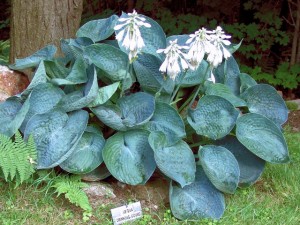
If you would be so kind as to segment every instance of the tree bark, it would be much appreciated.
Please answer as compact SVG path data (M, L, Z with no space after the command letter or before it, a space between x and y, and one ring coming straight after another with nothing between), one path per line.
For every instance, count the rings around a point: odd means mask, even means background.
M297 53L300 57L299 51L300 53L300 45L299 47L298 43L300 39L299 35L300 29L300 0L297 0L297 12L295 28L294 33L292 45L292 51L290 64L291 66L295 64L297 61Z
M43 47L48 44L55 44L60 50L60 39L65 38L70 38L74 37L76 32L80 25L80 23L83 5L83 0L12 0L12 4L10 40L11 44L10 55L10 63L14 63L15 58L23 58L32 54Z

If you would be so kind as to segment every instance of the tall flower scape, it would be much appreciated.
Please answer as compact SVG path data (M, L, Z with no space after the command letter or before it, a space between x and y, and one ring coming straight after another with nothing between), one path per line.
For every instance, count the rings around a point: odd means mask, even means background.
M287 119L288 112L285 103L272 86L265 84L258 84L247 74L241 72L232 54L240 46L231 44L230 38L219 25L214 31L203 28L190 35L175 35L167 38L160 25L150 18L134 12L88 22L79 28L75 39L65 39L61 41L61 48L65 57L55 58L56 46L49 45L25 59L17 59L12 69L21 70L34 67L35 72L32 82L24 92L8 99L0 105L0 133L12 138L20 130L25 141L32 136L37 149L36 169L46 169L58 166L69 173L80 174L84 180L92 175L96 181L111 176L122 182L132 185L144 185L156 170L164 174L170 180L170 203L172 212L175 217L182 220L209 218L220 219L225 211L224 194L233 194L238 187L246 187L255 183L261 175L266 163L285 163L289 161L288 149L281 128ZM139 89L133 88L138 83Z

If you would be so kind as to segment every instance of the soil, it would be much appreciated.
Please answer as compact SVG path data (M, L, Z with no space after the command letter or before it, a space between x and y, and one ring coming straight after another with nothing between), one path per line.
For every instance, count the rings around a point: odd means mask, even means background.
M285 126L287 126L291 127L292 131L299 132L300 132L300 110L294 110L296 111L291 111L289 114L288 120L285 124Z

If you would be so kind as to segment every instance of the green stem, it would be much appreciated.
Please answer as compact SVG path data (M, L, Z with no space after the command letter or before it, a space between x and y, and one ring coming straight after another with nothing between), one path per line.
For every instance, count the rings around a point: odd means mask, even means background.
M124 84L127 78L129 73L130 64L129 60L126 67L126 73L124 78L122 82L122 87L120 95L120 97L122 97L124 93L125 89Z
M179 113L181 113L191 100L193 97L193 95L190 95L189 97L182 105L179 109L179 111L178 109Z
M171 100L170 98L170 103L172 103L181 85L187 73L187 69L184 73L182 78L176 88L172 95Z

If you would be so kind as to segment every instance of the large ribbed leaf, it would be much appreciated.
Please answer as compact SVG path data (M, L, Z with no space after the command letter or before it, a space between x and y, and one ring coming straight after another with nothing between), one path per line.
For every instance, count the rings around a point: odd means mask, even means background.
M121 82L115 82L115 83L99 88L97 95L97 96L94 100L94 101L89 104L88 107L95 107L103 104L107 102L117 90L120 83Z
M86 83L88 79L86 73L86 66L84 60L80 57L78 57L75 62L73 66L71 71L66 78L55 78L50 81L53 83L59 85L72 85Z
M214 186L209 180L206 176L201 166L197 166L196 177L195 182L183 188L172 182L170 186L170 204L173 215L177 218L181 220L197 220L205 218L220 219L224 212L225 208L225 200L223 194L218 190Z
M242 99L234 95L228 86L225 85L220 83L213 83L209 82L206 88L206 89L205 93L208 95L214 95L222 97L229 101L230 103L236 107L239 107L246 106L246 102Z
M219 66L218 66L214 72L214 74L218 83L222 83L228 86L232 92L234 94L238 96L240 93L240 83L241 85L240 76L240 71L237 63L234 58L232 56L226 60L222 61L224 62Z
M71 155L64 161L59 165L62 169L68 172L76 174L83 174L88 173L92 171L98 167L103 161L102 154L102 150L105 144L105 140L102 135L102 133L93 127L87 127L87 128L82 136L79 141Z
M93 20L86 23L82 26L79 29L76 34L77 37L87 37L96 42L106 39L114 33L114 27L116 24L118 17L119 16L113 15L108 18L104 19Z
M228 149L235 157L238 162L239 167L240 169L239 186L243 187L247 187L251 185L257 181L261 175L264 169L265 165L265 161L255 155L251 152L237 140L237 138L233 136L226 136L225 138L218 141L217 143L222 146Z
M239 180L240 172L239 166L237 161L232 153L224 147L211 145L208 145L199 147L199 158L204 171L209 179L216 188L221 191L227 193L234 193L238 185Z
M195 177L196 167L195 159L192 151L186 142L180 140L175 143L169 144L165 135L161 132L152 132L149 137L149 143L151 147L154 151L154 157L158 168L166 175L173 180L179 183L183 187L190 184L194 181Z
M155 107L155 100L153 96L149 94L142 92L138 92L128 96L123 97L117 100L117 105L107 104L96 107L91 109L94 114L105 124L113 129L125 131L128 128L132 128L146 123L150 120L154 113Z
M106 165L111 174L117 179L122 182L133 185L141 184L145 184L151 176L155 170L156 166L152 150L148 142L148 138L149 132L142 130L130 130L132 131L119 132L108 139L103 150L103 158Z
M159 91L161 87L163 87L162 92L165 93L172 94L174 87L175 84L173 80L169 79L165 80L163 74L159 71L160 65L161 67L162 62L160 59L153 55L149 54L141 54L138 58L133 64L136 75L139 82L142 88L147 91L155 92Z
M97 76L94 66L90 66L87 70L88 81L85 86L83 90L72 92L63 97L61 101L59 102L58 107L60 107L67 112L77 110L87 106L93 101L94 101L97 96L98 91L98 87Z
M14 64L9 67L16 70L20 70L28 68L37 66L41 61L42 60L51 60L54 56L56 52L57 48L53 45L47 45L47 46L39 50L30 56L27 57L22 59L15 59L15 64Z
M99 181L104 179L110 176L112 176L103 162L101 165L94 170L89 173L85 174L84 173L81 177L82 180L92 182Z
M9 137L13 136L17 131L21 125L29 109L30 104L29 102L30 98L27 99L23 105L21 104L19 99L15 97L10 97L4 102L0 103L0 133L5 135Z
M236 125L236 135L239 141L248 149L253 153L266 161L273 163L285 163L289 161L288 151L286 143L283 135L281 132L280 128L277 127L275 123L260 114L248 113L239 118L238 119Z
M94 44L85 48L84 54L86 55L93 64L105 72L111 80L115 81L119 81L124 79L127 73L128 57L123 51L110 45L104 44Z
M32 134L37 148L38 158L37 164L37 168L40 169L52 168L58 165L67 159L71 155L80 139L83 133L86 128L88 120L88 112L81 110L79 111L75 111L66 116L63 112L56 111L49 113L43 114L39 114L31 118L26 127L25 134L25 138L28 138L28 134Z
M96 115L98 119L108 126L116 130L122 131L126 131L128 129L127 128L123 123L122 114L120 109L118 106L111 104L103 104L105 105L101 105L94 108L90 108L91 111Z
M163 57L155 51L159 49L164 49L166 46L166 37L164 32L160 25L155 21L148 17L143 15L138 15L146 19L146 21L145 22L150 24L152 26L149 28L142 26L140 28L140 32L143 39L145 45L142 49L143 54L144 53L148 53L157 56L160 58ZM121 41L118 41L120 49L121 49L125 52L128 53L128 49L127 51L122 45L124 37ZM119 18L128 18L128 16L126 13L122 13L121 17ZM122 29L115 31L117 35ZM119 22L118 24L125 23L123 22ZM126 31L125 34L126 36Z
M218 96L206 95L200 99L196 108L189 110L188 121L189 123L199 135L203 135L213 139L218 139L223 137L227 135L231 131L234 126L239 113L230 102L223 98Z
M247 89L250 87L251 87L257 84L257 82L249 75L245 73L241 73L240 76L241 83L240 92L242 93Z
M265 84L258 84L248 88L241 96L247 103L250 112L260 114L268 118L277 124L281 125L285 123L288 117L288 110L284 101L280 95L277 92L275 88L269 85Z
M41 114L46 112L54 108L57 104L63 97L65 95L63 91L59 88L49 83L43 83L36 85L33 89L31 93L29 103L30 101L30 106L27 114L24 120L21 129L23 132L30 118L36 114Z
M166 135L167 141L168 143L172 144L176 142L182 138L186 135L185 131L185 127L184 123L182 119L176 110L168 104L164 103L161 103L157 102L155 106L155 110L154 114L148 123L145 124L145 128L150 131L161 131Z
M66 67L63 61L57 58L56 59L50 60L45 60L44 62L45 68L47 72L47 76L50 78L65 78L70 73L70 69Z

